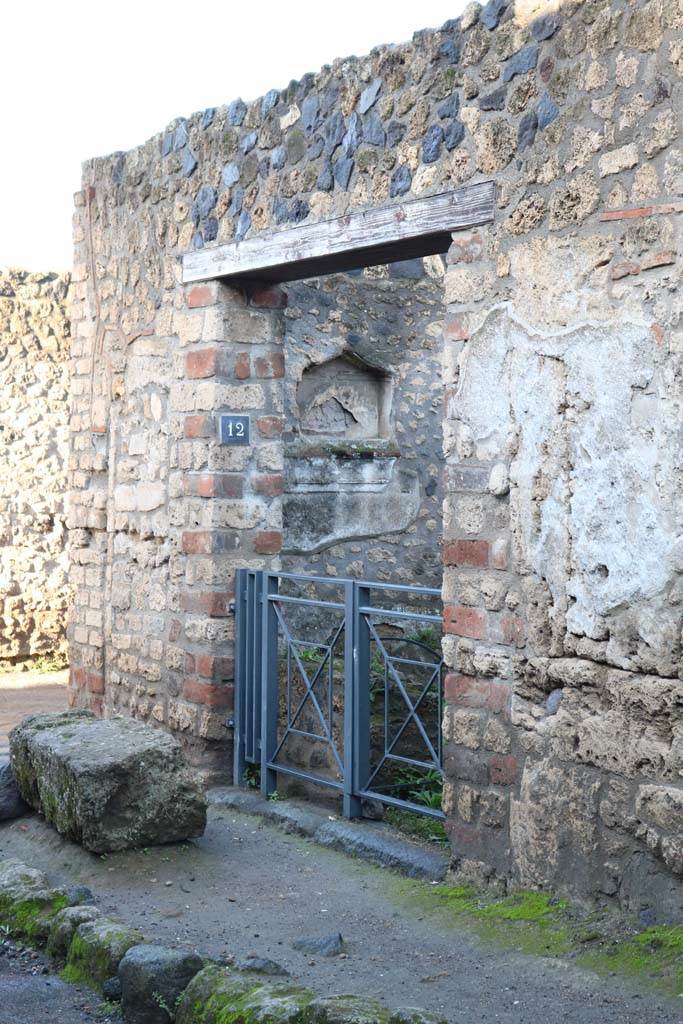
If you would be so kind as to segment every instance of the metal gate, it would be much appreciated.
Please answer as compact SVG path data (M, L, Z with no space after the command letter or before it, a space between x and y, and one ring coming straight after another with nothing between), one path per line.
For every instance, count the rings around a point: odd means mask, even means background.
M250 764L260 769L260 787L265 796L275 792L277 773L338 791L343 797L343 813L348 817L360 816L362 799L372 799L442 819L441 808L421 802L421 780L441 779L442 763L441 719L444 666L440 646L441 633L440 590L382 583L239 569L236 586L235 782L242 782Z

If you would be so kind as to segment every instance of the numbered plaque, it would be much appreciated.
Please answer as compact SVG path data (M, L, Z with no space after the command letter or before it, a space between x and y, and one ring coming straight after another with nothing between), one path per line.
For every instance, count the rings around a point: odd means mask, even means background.
M250 417L247 415L223 414L219 418L219 443L225 445L248 445L250 442Z

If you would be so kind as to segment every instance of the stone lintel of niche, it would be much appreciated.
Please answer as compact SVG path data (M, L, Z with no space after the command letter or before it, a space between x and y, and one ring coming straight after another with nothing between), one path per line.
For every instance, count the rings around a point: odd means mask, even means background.
M328 440L292 442L285 446L285 457L301 459L322 458L333 458L351 460L356 460L386 458L399 458L401 453L394 442L370 439L358 441L332 441Z
M264 232L241 241L206 247L182 256L182 278L184 283L221 278L281 282L323 275L446 252L450 245L452 232L470 228L494 221L495 187L493 181L486 181L436 195L350 214L330 220Z

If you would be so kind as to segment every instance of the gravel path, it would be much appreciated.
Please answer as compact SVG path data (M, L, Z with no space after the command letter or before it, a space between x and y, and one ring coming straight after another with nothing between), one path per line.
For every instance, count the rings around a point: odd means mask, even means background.
M48 1020L52 1024L114 1024L122 1019L117 1012L112 1014L92 992L79 986L68 985L55 976L48 965L48 961L31 950L26 950L8 941L0 942L0 1024L45 1024Z
M397 891L396 876L282 832L232 810L212 807L206 836L191 844L95 857L64 841L35 816L0 828L0 857L13 856L46 870L53 879L85 883L97 894L102 911L119 915L157 941L194 948L213 956L257 954L281 962L299 982L325 994L345 992L380 997L390 1006L417 1005L441 1012L450 1022L531 1024L683 1024L683 1000L667 1000L628 988L618 979L601 979L560 960L547 960L487 947L457 923L406 907ZM290 943L303 936L321 935L339 930L348 945L347 956L328 959L295 951ZM0 977L0 1005L6 1005Z

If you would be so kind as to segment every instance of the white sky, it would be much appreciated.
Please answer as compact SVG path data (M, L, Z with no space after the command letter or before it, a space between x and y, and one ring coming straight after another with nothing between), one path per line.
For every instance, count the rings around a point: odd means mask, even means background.
M1 129L0 156L0 267L15 266L35 270L62 270L71 267L71 196L80 186L80 163L89 157L132 148L165 127L172 118L230 101L240 95L247 101L340 57L363 54L379 43L406 41L416 29L439 26L462 11L467 0L336 0L228 0L200 2L189 0L24 0L17 3L6 1L2 13L3 58L0 64Z

